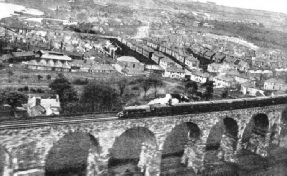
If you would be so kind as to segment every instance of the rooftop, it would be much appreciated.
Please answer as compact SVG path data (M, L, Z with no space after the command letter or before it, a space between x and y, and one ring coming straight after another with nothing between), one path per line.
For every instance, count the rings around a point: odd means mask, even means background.
M140 63L136 58L129 56L124 56L117 58L117 61L126 62L131 62Z
M246 82L240 85L242 85L242 86L251 88L255 88L257 87L253 84L255 83L250 82Z
M160 60L168 63L175 63L173 60L168 57L164 57Z
M73 60L69 57L63 54L53 52L49 52L44 54L40 57L44 59L59 60L69 61Z
M176 67L171 67L167 68L167 71L170 72L185 73L184 69Z
M282 84L286 84L284 80L282 79L275 78L271 78L267 80L264 82L271 83L275 83Z
M12 55L15 57L22 57L35 56L34 52L30 51L26 52L12 52Z
M233 82L234 80L235 79L230 76L222 75L220 75L214 78L217 79L229 82Z
M164 69L158 65L145 65L145 69L152 70L159 70L163 71Z

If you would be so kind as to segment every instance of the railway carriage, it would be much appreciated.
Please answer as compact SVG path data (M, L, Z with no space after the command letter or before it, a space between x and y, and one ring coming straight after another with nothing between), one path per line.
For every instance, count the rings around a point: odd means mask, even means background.
M259 97L252 98L234 99L220 100L212 101L190 102L179 103L171 105L168 104L164 105L157 104L153 105L130 106L124 108L121 117L127 118L132 117L155 116L171 115L190 114L206 112L230 110L248 108L266 106L266 105L287 104L287 95L277 95L279 96Z

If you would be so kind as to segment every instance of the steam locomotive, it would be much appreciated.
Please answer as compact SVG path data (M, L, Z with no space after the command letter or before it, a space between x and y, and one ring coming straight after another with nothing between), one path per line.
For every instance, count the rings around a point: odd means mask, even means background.
M139 106L130 106L124 107L122 112L118 113L118 118L132 118L139 117L158 116L177 115L188 114L192 114L216 111L222 111L238 109L250 108L255 107L268 106L282 104L287 104L287 94L282 95L263 97L248 98L238 99L230 99L210 101L192 102L185 102L173 104L169 103L164 105L164 104L141 105Z

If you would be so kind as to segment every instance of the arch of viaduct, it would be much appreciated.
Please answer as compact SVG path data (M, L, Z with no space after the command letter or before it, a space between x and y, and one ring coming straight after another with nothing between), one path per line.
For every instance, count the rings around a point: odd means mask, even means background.
M217 112L161 117L155 117L136 119L115 120L107 121L59 125L54 125L38 127L31 127L20 129L14 129L0 130L0 175L8 176L41 175L55 175L56 169L59 173L66 170L79 169L82 175L92 176L95 175L114 175L128 171L119 166L125 164L135 166L130 168L129 172L133 168L145 175L158 175L166 169L182 167L189 169L197 173L203 170L205 165L217 160L221 160L231 162L236 162L236 155L244 149L249 150L262 156L268 156L267 148L271 145L279 145L280 141L280 135L282 124L282 113L285 109L285 105L276 105L263 107ZM71 166L66 166L68 161Z

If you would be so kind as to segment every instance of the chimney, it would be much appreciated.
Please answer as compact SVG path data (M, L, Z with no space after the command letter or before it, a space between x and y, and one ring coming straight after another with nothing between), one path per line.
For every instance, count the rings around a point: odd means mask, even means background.
M36 98L36 106L41 105L41 99L40 98Z

